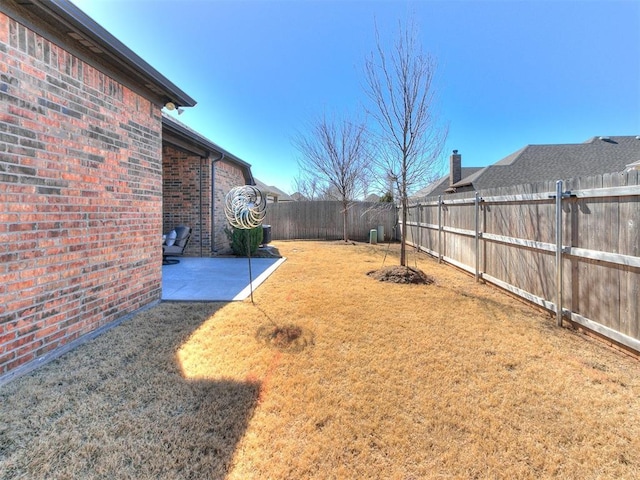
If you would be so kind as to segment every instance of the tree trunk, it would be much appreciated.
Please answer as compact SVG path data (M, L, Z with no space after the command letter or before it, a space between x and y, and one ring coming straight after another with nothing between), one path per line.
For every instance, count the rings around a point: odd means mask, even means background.
M343 200L343 240L348 243L348 235L347 230L348 224L347 217L347 212L348 202L345 200Z
M406 246L407 224L407 207L408 203L407 188L407 177L408 169L406 147L404 147L402 163L401 183L400 185L399 192L401 199L402 210L401 227L401 241L400 264L401 266L406 267L407 263L406 258Z
M407 221L407 201L404 196L402 199L402 206L401 229L401 238L400 261L400 266L406 266L406 243Z

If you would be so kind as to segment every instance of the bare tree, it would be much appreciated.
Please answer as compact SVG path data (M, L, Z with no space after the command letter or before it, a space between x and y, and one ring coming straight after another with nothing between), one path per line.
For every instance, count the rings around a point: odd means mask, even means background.
M362 191L361 176L368 164L368 147L365 124L352 122L347 120L340 121L329 120L324 116L313 123L306 134L299 134L293 139L293 143L302 155L299 164L301 176L324 186L318 191L330 192L332 196L336 197L342 202L343 210L343 240L348 242L347 215L350 202L356 198Z
M294 178L293 185L295 192L305 199L310 200L318 200L322 196L321 187L319 184L318 179L314 177L310 177L303 172Z
M415 24L411 22L407 27L399 26L399 35L392 48L387 51L382 44L376 26L376 49L367 59L365 65L366 93L372 104L370 114L378 124L375 161L380 171L381 178L392 179L401 207L401 265L406 266L407 207L409 194L418 187L426 184L433 179L438 169L448 129L439 124L435 106L435 91L433 82L437 64L432 56L424 53L418 40Z

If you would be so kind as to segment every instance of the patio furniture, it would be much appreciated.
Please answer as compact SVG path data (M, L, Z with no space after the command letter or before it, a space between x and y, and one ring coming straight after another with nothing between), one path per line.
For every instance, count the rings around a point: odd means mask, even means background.
M188 244L191 234L191 227L180 225L167 234L163 235L163 265L170 265L179 263L178 259L167 257L182 256Z

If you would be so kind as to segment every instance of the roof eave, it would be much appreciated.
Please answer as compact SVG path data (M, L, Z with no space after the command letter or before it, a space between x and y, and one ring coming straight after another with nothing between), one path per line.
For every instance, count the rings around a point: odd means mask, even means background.
M634 162L627 165L625 170L626 172L630 172L636 170L640 171L640 161L636 161L638 162Z
M196 101L179 88L101 26L68 0L29 0L29 2L20 2L21 6L30 9L41 18L53 18L58 22L97 46L109 56L111 61L115 63L144 86L163 98L165 102L172 102L175 106L192 107L196 105Z
M449 186L450 189L454 189L455 190L461 188L467 187L469 186L473 187L473 182L458 182L454 184Z
M255 180L253 177L250 164L240 159L223 148L182 124L172 119L167 115L162 114L162 122L163 132L166 131L186 141L194 143L196 146L210 154L215 154L220 157L214 160L220 160L225 159L231 161L239 166L243 173L246 184L255 185ZM163 138L166 136L163 133Z

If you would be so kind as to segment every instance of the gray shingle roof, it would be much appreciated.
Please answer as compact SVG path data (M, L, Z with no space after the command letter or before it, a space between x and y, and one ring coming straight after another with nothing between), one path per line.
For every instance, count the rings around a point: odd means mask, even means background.
M458 191L483 189L532 183L540 181L565 180L571 178L617 172L622 172L631 164L640 161L640 136L618 136L614 137L594 137L581 144L529 145L493 164L470 175L463 174L462 180L454 185Z
M271 185L267 185L267 184L254 177L255 184L264 194L274 196L272 197L277 197L278 201L293 201L293 198L285 192L280 189L276 187Z
M445 192L449 187L449 174L440 178L421 189L411 196L412 199L416 199L424 197L437 196L445 193ZM483 169L483 167L461 167L461 173L462 179L469 178L477 172Z

